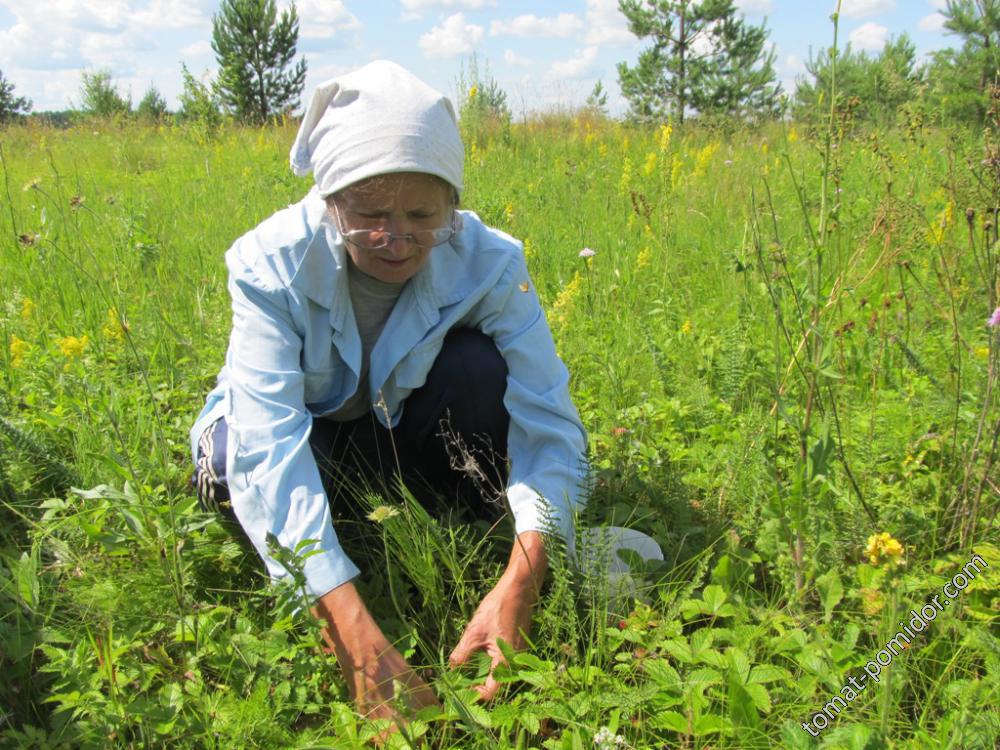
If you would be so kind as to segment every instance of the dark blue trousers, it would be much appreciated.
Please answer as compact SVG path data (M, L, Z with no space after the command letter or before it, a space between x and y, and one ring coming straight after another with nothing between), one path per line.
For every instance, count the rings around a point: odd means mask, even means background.
M394 497L400 474L408 488L428 510L440 515L451 509L493 522L503 514L502 494L509 476L506 455L509 415L503 403L508 367L491 339L476 329L462 328L450 330L423 386L406 398L400 423L391 430L382 426L372 413L345 423L314 416L310 442L335 516L355 516L360 509L350 497L351 490L365 485ZM227 429L223 418L204 431L193 481L203 505L233 520L225 474Z

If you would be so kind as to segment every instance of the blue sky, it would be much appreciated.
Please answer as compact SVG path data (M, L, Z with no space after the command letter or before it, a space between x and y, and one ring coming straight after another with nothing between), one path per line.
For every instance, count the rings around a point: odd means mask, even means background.
M616 64L620 61L634 62L643 45L631 35L613 0L300 0L300 51L308 60L307 92L319 82L379 57L395 60L450 96L455 96L460 71L474 52L506 91L515 116L534 110L580 105L599 79L609 91L614 113L625 108L618 94ZM212 14L218 11L219 0L0 0L0 71L39 109L63 109L76 103L82 71L109 68L121 88L137 102L151 82L175 108L181 87L180 62L199 75L215 68L210 42ZM842 0L841 40L876 53L888 39L904 32L911 36L920 55L958 43L940 27L944 0ZM789 91L811 53L831 44L833 0L736 0L750 22L766 21L777 52L777 74Z

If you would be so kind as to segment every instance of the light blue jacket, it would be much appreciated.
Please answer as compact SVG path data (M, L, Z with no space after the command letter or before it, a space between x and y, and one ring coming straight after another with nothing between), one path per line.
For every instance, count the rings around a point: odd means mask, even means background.
M275 580L288 574L267 552L266 535L273 532L283 547L294 549L304 540L319 540L301 551L320 550L304 561L307 589L316 598L360 573L340 547L309 440L313 417L337 410L357 389L362 349L349 293L344 244L325 214L325 203L314 189L303 200L278 212L236 241L226 255L234 321L224 368L190 434L193 457L202 431L222 415L228 422L227 473L233 510ZM463 211L464 228L450 243L434 248L425 266L406 285L370 356L369 385L371 403L384 403L393 427L398 424L407 396L423 384L448 331L457 325L477 328L493 338L509 369L504 403L510 415L508 450L511 466L507 495L517 531L546 530L546 505L558 533L573 546L573 512L584 502L585 432L568 392L568 372L560 359L528 273L520 243L500 231L485 226L475 214ZM374 410L383 425L386 418L380 406Z

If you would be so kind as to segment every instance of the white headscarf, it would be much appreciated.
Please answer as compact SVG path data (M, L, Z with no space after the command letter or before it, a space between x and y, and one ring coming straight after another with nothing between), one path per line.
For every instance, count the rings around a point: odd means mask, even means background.
M360 180L379 174L405 172L429 173L443 178L458 190L462 190L464 151L453 106L447 98L393 62L378 60L350 73L324 82L315 90L290 153L291 168L300 177L312 171L320 194L324 197Z

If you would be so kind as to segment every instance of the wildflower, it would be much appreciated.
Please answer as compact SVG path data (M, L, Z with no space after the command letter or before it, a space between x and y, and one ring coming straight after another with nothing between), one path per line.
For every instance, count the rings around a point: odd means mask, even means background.
M34 312L36 308L35 304L29 297L24 297L22 300L20 315L22 320L28 320Z
M113 307L108 309L105 324L102 328L102 334L107 338L119 341L123 339L123 333L128 330L128 325L124 318L121 316L116 308Z
M588 247L584 247L579 253L579 257L585 259L593 257L596 255L596 252L592 249Z
M385 505L380 505L372 510L367 516L368 519L377 523L383 523L390 518L397 516L400 512L398 508Z
M643 171L646 176L651 176L656 171L657 161L657 156L656 152L648 152L643 168Z
M23 357L29 348L29 344L15 335L11 337L10 347L11 365L14 367L19 367L23 362Z
M37 233L23 233L18 236L18 240L21 245L26 247L30 247L35 245L40 237Z
M623 747L628 743L623 736L612 733L609 727L605 726L600 728L593 738L594 744L598 750L610 750L616 747Z
M798 134L795 128L791 127L788 132L787 139L789 143L795 143L798 139Z
M647 246L640 251L636 261L636 269L641 270L647 267L651 261L651 249Z
M76 209L83 205L85 201L84 197L80 195L75 195L70 198L69 203L70 207Z
M977 347L974 352L975 356L981 359L987 359L989 355L989 347Z
M704 146L698 153L695 160L695 166L692 173L695 176L700 176L705 173L710 162L719 148L719 142L713 141Z
M631 184L632 170L632 165L631 160L627 157L624 158L621 177L619 187L620 192L624 195L628 193Z
M508 222L513 220L514 214L514 208L512 204L508 203L505 207L504 213L506 218Z
M676 187L680 181L682 174L683 162L676 154L672 154L671 163L671 187Z
M599 144L598 149L599 156L602 158L606 157L608 153L608 147L606 143L603 142Z
M659 140L659 146L660 150L665 152L669 145L673 130L671 125L667 124L663 124L660 129Z
M80 356L89 343L89 337L85 335L81 337L69 336L58 339L56 343L64 357L71 358Z
M474 83L469 90L468 96L470 100L475 99L478 93L478 86Z
M621 426L617 426L611 429L612 434L616 437L621 437L629 433L631 431L626 427Z
M27 192L38 187L41 183L41 177L36 176L27 182L22 188L22 192Z
M865 553L868 557L871 565L876 566L884 562L895 567L903 563L904 550L899 541L895 539L886 531L879 534L873 534L868 538Z
M680 329L680 332L685 335L691 335L693 328L692 323L690 319L688 319L683 322Z
M858 592L862 601L862 609L866 615L871 616L877 615L882 609L884 605L884 595L877 588L863 587Z
M523 252L526 259L530 258L533 254L533 247L530 239L525 239L523 245Z
M732 166L734 162L730 159L726 159L724 162L724 165L727 166Z
M584 280L578 271L570 281L559 294L553 304L552 309L552 315L553 321L558 325L565 323L566 319L571 311L576 297L579 293Z
M1000 325L1000 306L994 310L994 311L990 317L987 321L987 326L991 327L995 327Z

